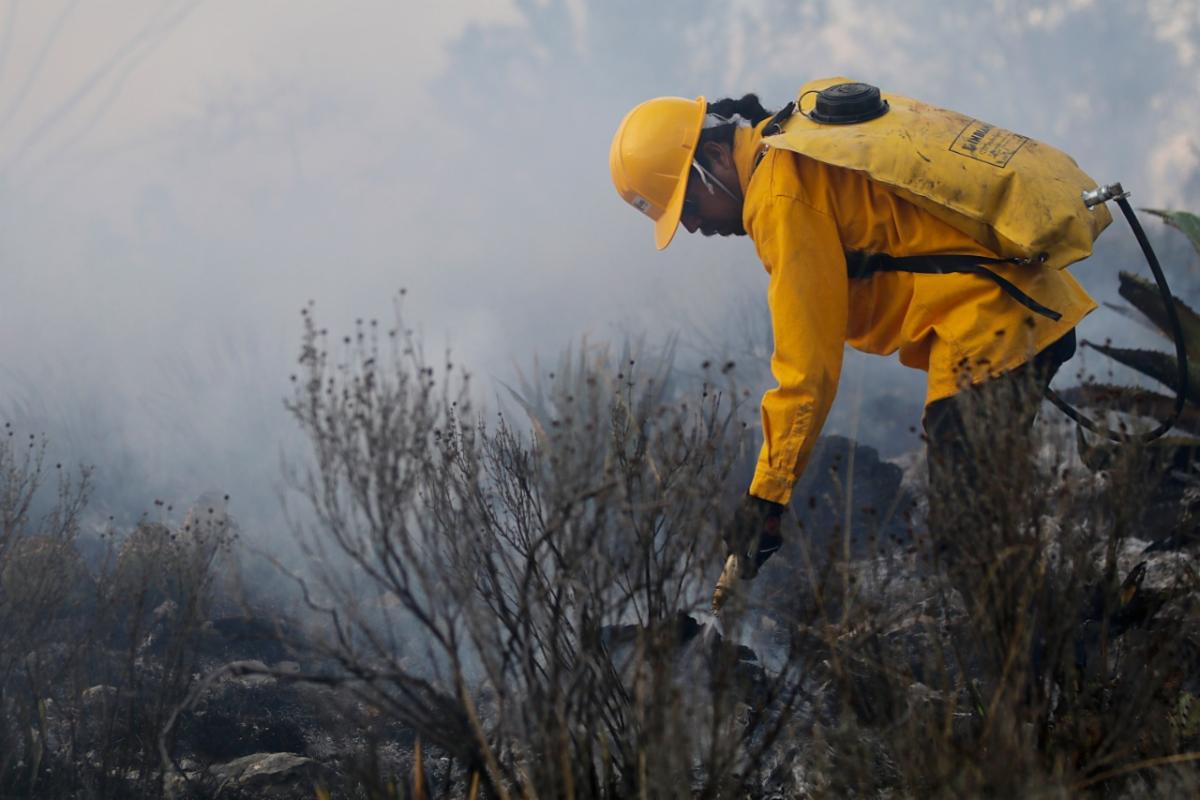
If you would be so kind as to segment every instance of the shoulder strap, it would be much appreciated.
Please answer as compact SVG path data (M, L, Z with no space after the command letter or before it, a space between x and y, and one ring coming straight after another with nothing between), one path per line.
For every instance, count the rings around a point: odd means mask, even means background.
M796 105L795 101L790 101L782 109L772 116L769 122L764 127L760 136L765 137L777 134L782 132L783 123L793 115L795 111ZM762 146L755 158L752 170L756 170L766 153L766 147Z
M782 132L783 124L794 114L796 107L795 101L789 101L783 108L774 115L763 129L762 134L763 137L774 135Z

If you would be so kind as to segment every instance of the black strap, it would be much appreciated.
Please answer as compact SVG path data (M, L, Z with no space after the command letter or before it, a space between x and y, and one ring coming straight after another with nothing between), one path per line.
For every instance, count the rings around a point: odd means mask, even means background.
M783 108L774 115L763 129L762 134L763 137L774 135L782 132L784 123L792 116L796 108L796 101L790 101Z
M783 123L793 115L796 107L795 101L791 101L773 116L764 127L761 136L765 137L781 133L783 128ZM761 146L755 158L752 171L756 170L759 164L766 154L768 148Z
M945 254L897 257L882 253L868 253L848 251L846 255L849 278L863 278L882 271L902 271L923 274L938 274L961 273L979 275L992 281L1015 300L1033 312L1055 321L1061 320L1061 314L1039 303L1005 278L982 264L1021 264L1020 260L965 255Z

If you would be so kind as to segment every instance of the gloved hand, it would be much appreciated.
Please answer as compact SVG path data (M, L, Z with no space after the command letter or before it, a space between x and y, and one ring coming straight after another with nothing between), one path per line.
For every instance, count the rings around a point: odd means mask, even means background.
M728 554L740 556L742 568L740 577L746 579L754 578L761 567L784 543L781 533L782 521L786 506L748 495L743 500L723 534Z

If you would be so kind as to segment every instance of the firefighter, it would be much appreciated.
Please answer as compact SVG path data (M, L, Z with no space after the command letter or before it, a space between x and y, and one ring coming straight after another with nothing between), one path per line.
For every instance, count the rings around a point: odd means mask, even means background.
M954 254L995 263L997 253L863 172L835 166L787 149L763 146L763 132L775 116L752 94L713 102L667 97L644 102L625 115L609 151L612 177L619 195L653 221L656 247L666 249L680 224L691 234L749 237L769 278L767 291L774 341L771 369L777 385L764 394L761 405L763 442L749 490L725 532L730 551L742 554L743 577L751 577L782 544L780 520L826 419L838 387L844 346L885 357L898 352L901 364L928 372L924 417L931 489L930 527L945 530L949 523L937 518L979 479L969 428L971 409L986 405L1011 409L1004 433L1027 438L1045 386L1075 350L1075 325L1097 305L1069 273L1036 264L1007 264L993 269L939 274L876 266Z

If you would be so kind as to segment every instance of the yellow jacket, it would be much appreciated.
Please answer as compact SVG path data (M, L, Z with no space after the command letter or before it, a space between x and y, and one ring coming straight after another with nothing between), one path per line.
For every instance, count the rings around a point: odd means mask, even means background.
M837 392L845 343L863 352L885 355L898 351L901 364L928 371L926 404L953 395L965 384L1013 369L1072 329L1096 304L1069 273L1037 266L990 265L1017 288L1063 316L1057 322L1029 311L987 278L969 274L924 275L906 272L885 272L852 280L847 275L846 252L883 253L898 257L946 253L995 256L980 244L858 172L827 165L787 150L769 149L759 162L761 126L737 130L733 151L744 198L743 223L770 278L768 292L774 336L773 373L778 385L762 397L763 444L749 493L767 500L787 504L794 483L803 470Z

